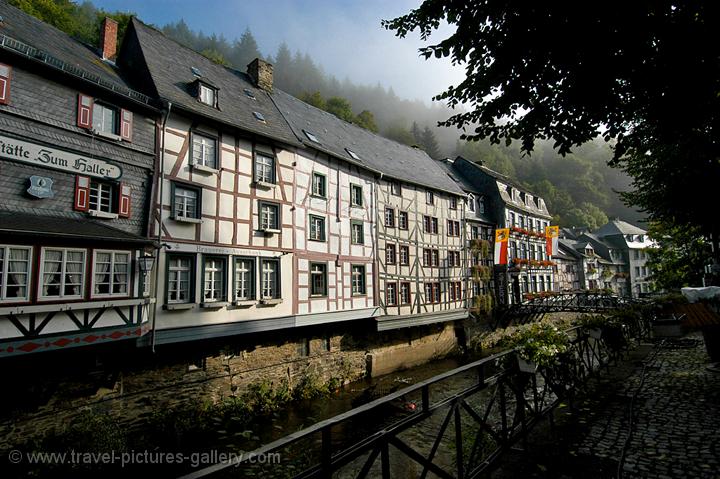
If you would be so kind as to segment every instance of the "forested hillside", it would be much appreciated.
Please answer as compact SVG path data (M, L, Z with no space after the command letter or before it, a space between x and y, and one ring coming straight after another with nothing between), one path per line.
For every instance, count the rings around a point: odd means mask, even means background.
M518 146L490 145L487 141L470 143L459 140L461 131L438 127L437 123L451 116L450 109L436 102L429 106L423 101L402 99L402 93L379 85L358 85L346 78L341 80L323 70L321 63L304 52L294 51L284 42L275 52L268 52L258 45L249 28L238 39L230 39L211 33L193 31L182 19L158 28L177 41L220 63L243 71L251 60L259 56L274 64L275 83L277 87L341 118L400 142L421 147L433 158L461 155L471 160L482 161L489 167L516 179L538 194L543 195L560 225L596 227L604 223L608 217L618 216L636 224L642 215L625 207L614 190L628 190L629 180L624 173L606 166L612 154L608 146L599 141L585 145L564 158L554 152L549 142L539 142L531 157L521 155ZM132 14L127 12L108 12L97 8L89 1L78 4L68 0L11 0L12 4L89 44L97 45L99 36L99 24L105 15L119 20L121 37Z

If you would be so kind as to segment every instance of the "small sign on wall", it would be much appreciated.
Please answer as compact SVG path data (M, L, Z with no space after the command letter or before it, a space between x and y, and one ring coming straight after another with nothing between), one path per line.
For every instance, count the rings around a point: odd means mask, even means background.
M48 177L36 176L34 175L29 178L30 186L27 191L30 195L41 199L54 197L54 193L52 189L53 184L53 180Z

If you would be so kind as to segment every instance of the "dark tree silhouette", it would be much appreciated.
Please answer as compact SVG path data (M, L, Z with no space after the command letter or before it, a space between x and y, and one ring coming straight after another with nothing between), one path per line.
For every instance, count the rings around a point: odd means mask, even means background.
M425 0L416 10L382 24L401 37L417 30L426 41L444 20L456 27L453 34L420 50L425 57L447 57L466 66L467 77L458 85L452 86L437 97L454 105L473 105L473 110L455 114L442 124L470 129L467 139L489 138L492 142L520 140L524 151L531 152L536 139L552 138L560 154L594 138L601 131L606 141L614 140L614 161L632 176L635 191L625 196L628 201L643 208L651 218L677 225L696 225L702 233L714 238L716 259L720 259L720 216L697 205L714 205L718 201L715 192L720 182L720 41L719 2L685 1L624 2L612 0L589 10L583 2L508 2L500 0L445 1Z

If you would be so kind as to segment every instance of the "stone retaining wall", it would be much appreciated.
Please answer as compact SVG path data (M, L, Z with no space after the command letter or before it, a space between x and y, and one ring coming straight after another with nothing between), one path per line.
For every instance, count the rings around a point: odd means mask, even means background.
M278 385L285 381L292 387L309 376L324 383L334 379L346 383L371 375L375 376L414 366L453 352L457 344L453 323L378 333L359 327L322 331L318 329L284 334L282 341L270 335L238 339L236 343L192 344L159 348L156 353L126 345L110 351L76 351L68 355L50 353L33 355L5 365L13 379L0 403L4 412L0 424L0 450L6 450L29 439L39 437L55 428L67 425L84 410L91 409L112 415L122 426L132 430L140 428L155 412L191 403L214 402L244 392L250 384L266 380Z

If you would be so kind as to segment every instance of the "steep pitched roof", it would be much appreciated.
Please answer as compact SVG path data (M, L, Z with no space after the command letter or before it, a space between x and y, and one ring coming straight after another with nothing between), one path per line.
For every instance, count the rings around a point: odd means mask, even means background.
M294 145L299 145L298 141L283 117L274 105L268 93L254 85L247 74L215 63L198 53L181 45L157 30L133 18L127 33L136 35L139 48L156 91L160 98L172 102L173 106L243 130ZM202 103L191 93L191 86L198 79L218 88L218 109ZM266 121L258 121L253 112L259 112ZM253 99L246 94L245 89L252 93ZM193 68L202 76L200 78L193 72Z
M484 195L480 188L478 188L469 181L461 172L456 170L453 166L453 161L449 159L438 160L437 163L447 174L450 179L454 181L464 192L471 193L476 197L480 197ZM474 212L466 211L466 219L480 221L488 223L494 223L487 214L481 213L477 207Z
M462 195L462 191L432 159L422 150L410 147L385 138L340 119L334 115L314 107L280 90L274 90L272 96L282 115L286 118L299 140L308 147L320 150L350 162L362 165L371 170L376 171L393 178L422 186ZM306 135L306 131L315 136L320 143L314 142ZM354 152L359 159L355 159L347 150Z
M146 104L150 104L150 98L133 90L120 73L117 67L110 62L105 61L99 56L96 48L82 43L50 25L2 1L0 5L0 15L3 19L0 23L0 49L21 55L35 62L42 63L46 66L95 84L103 88L128 97L136 101Z
M543 217L548 219L552 217L549 212L543 199L522 185L508 177L488 168L481 164L466 159L459 155L453 162L462 162L469 170L476 171L485 176L491 178L496 186L494 190L505 204L521 210L525 212ZM509 186L517 190L526 197L529 195L539 202L532 201L533 205L528 205L526 200L521 201L511 198L507 191L499 186L498 182Z
M453 162L449 159L437 160L438 164L446 173L460 188L466 192L481 195L482 191L465 178L465 176L460 172L453 168Z
M637 235L647 235L646 231L619 219L613 219L594 232L596 236L600 237L616 235L624 235L628 234Z

